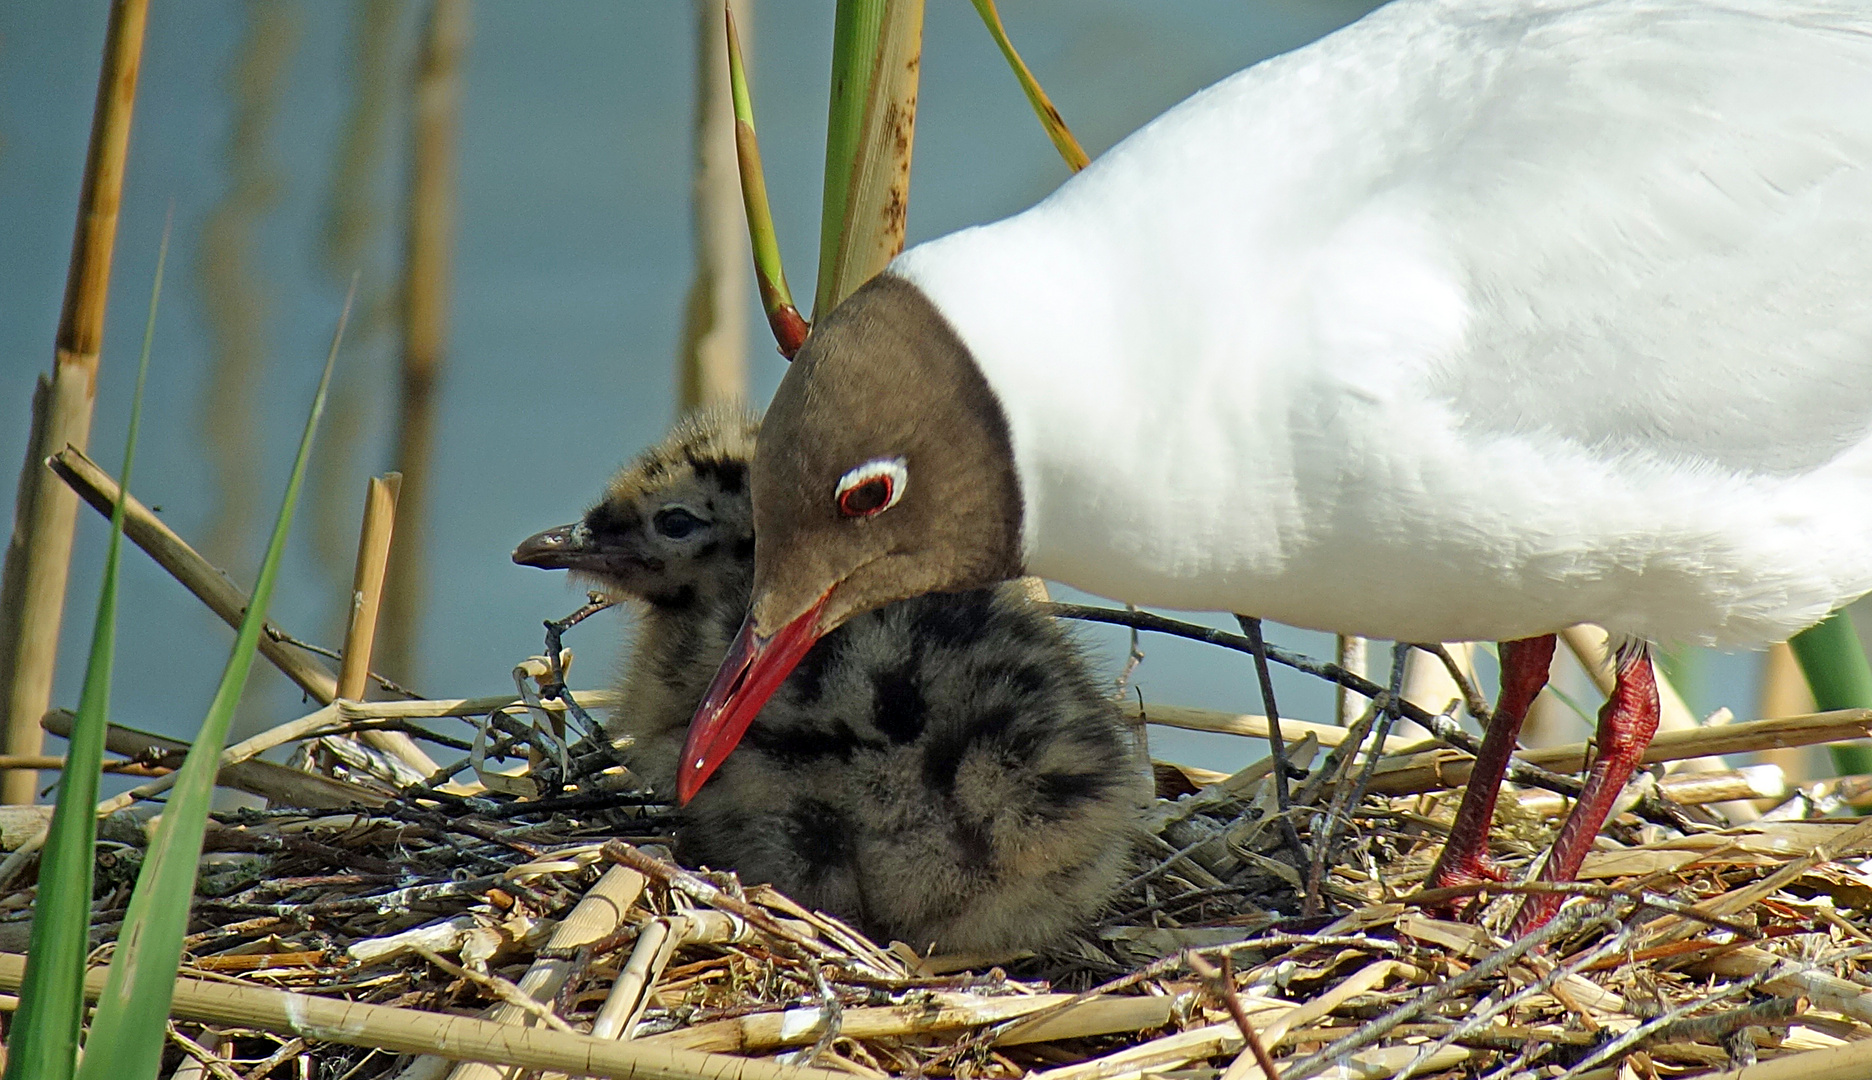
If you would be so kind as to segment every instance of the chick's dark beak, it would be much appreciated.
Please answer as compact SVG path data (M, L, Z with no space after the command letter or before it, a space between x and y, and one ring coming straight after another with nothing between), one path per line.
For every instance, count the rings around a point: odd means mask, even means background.
M744 621L691 723L677 775L678 804L686 805L733 750L759 712L825 631L818 624L830 590L809 608L770 636L757 633L752 613Z
M588 529L581 522L568 524L545 530L527 538L513 550L512 559L516 564L538 568L571 570L588 568L601 554L592 543Z

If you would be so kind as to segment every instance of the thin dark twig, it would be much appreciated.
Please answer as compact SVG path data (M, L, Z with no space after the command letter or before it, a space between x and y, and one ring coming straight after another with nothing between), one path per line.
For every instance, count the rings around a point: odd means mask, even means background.
M587 593L587 603L560 620L545 620L545 650L549 671L549 682L540 686L541 698L556 698L564 704L567 710L583 728L582 734L591 738L598 728L589 715L567 690L564 679L566 675L561 665L562 637L565 632L591 616L616 604L599 592L593 591Z
M792 1064L804 1067L812 1066L826 1050L830 1048L842 1032L842 1005L837 995L828 983L820 964L808 956L804 962L820 998L826 1025L825 1030L808 1050L794 1059Z
M1236 618L1249 644L1255 663L1268 729L1268 735L1273 766L1271 770L1278 814L1278 825L1284 842L1306 866L1309 855L1292 821L1289 765L1268 664L1268 651L1262 634L1260 619L1236 614ZM1308 896L1308 914L1317 912L1317 898Z
M268 624L263 628L270 640L337 661L342 662L343 657L340 651L298 639ZM401 695L410 700L423 700L423 696L378 673L367 671L367 677L387 692Z
M1778 997L1751 1005L1708 1016L1676 1020L1666 1024L1650 1034L1645 1043L1697 1042L1716 1043L1746 1027L1782 1024L1803 1012L1810 1006L1806 997Z
M1398 716L1394 703L1400 700L1409 646L1399 642L1394 647L1385 706L1377 710L1376 732L1357 780L1353 785L1340 784L1328 809L1323 840L1316 844L1308 874L1307 891L1309 903L1319 894L1325 877L1325 865L1338 843L1342 829L1352 810L1360 804ZM1363 740L1365 733L1361 731L1347 742L1355 745Z
M1266 1077L1275 1080L1279 1075L1272 1058L1247 1015L1236 991L1231 955L1225 952L1221 958L1221 966L1219 970L1195 953L1188 953L1187 962L1194 973L1211 984L1213 990L1222 1001L1242 1035L1248 1051L1252 1054Z
M1492 721L1492 711L1478 688L1441 642L1414 646L1433 655L1441 662L1452 681L1456 684L1471 715L1486 728Z
M1392 697L1384 688L1340 667L1273 646L1265 646L1265 659L1353 690L1370 699L1377 708L1393 706L1402 717L1421 724L1455 748L1474 754L1481 742L1447 717L1439 717L1405 699ZM1187 638L1252 655L1254 650L1246 637L1142 611L1129 611L1096 606L1048 602L1035 605L1041 610L1056 617L1126 626ZM1506 778L1517 783L1537 787L1575 798L1582 788L1581 782L1539 767L1518 758L1511 758ZM1637 809L1648 819L1677 829L1684 819L1648 807L1642 801Z

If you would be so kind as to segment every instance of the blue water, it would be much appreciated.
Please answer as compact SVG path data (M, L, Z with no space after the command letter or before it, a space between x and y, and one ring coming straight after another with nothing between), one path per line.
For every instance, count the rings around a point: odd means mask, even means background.
M511 565L507 551L529 532L576 517L615 465L658 436L673 414L673 361L691 262L688 209L694 19L685 2L505 3L477 4L462 119L455 280L430 521L429 597L415 687L436 697L503 692L512 663L541 649L540 620L568 612L580 598L560 577ZM353 4L163 1L152 8L118 249L92 454L116 470L139 331L165 209L174 206L175 229L135 487L183 536L200 543L217 515L206 411L215 347L199 261L204 228L231 185L227 146L236 112L231 73L254 26L282 52L273 113L248 158L255 204L250 254L239 276L260 348L251 397L259 489L255 519L225 559L248 585L351 270L361 271L367 291L395 277L407 112L400 96L388 119L385 160L367 189L376 228L349 266L331 266L322 238L353 80ZM10 508L33 379L50 364L107 5L13 0L0 7L0 499ZM1192 91L1258 59L1303 44L1364 12L1368 0L1033 0L1002 3L1010 33L1081 139L1094 154ZM1067 175L967 2L930 2L909 228L912 242L1013 212L1040 198ZM809 289L814 265L832 0L760 0L752 21L752 79L772 197L793 284ZM124 573L115 716L122 722L186 738L199 723L233 635L133 548ZM339 496L321 564L311 523L298 527L272 615L292 633L334 645L365 475L387 468L396 379L392 339L367 321L344 355L339 393L362 403L332 483ZM1260 712L1252 671L1239 657L1187 642L1153 639L1135 681L1149 700ZM83 510L55 702L74 702L103 549L103 521ZM623 621L606 614L575 633L575 686L601 683L612 668ZM1241 741L1168 734L1154 748L1218 769L1260 756ZM282 721L304 710L285 680L269 676L251 689L244 724ZM1288 715L1330 719L1327 688L1281 672L1276 685ZM768 396L783 368L757 315L749 320L755 400ZM1709 703L1748 703L1750 663L1718 664ZM391 47L401 71L410 65L421 5L397 8ZM1277 628L1274 641L1329 656L1330 638ZM1121 634L1089 631L1115 670L1123 654Z

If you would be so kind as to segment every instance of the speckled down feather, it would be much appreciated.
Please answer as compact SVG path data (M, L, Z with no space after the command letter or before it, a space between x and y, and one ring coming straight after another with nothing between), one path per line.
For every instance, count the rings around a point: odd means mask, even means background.
M874 935L941 950L977 952L1044 947L1094 919L1128 872L1140 808L1150 796L1146 763L1135 738L1065 632L1011 586L917 598L854 619L819 643L756 719L741 746L685 810L678 832L678 854L689 863L737 870L744 880L770 882L800 901L850 919ZM751 587L753 534L745 477L759 422L736 412L708 412L686 421L617 476L583 521L596 544L639 554L590 576L615 595L640 601L641 621L610 730L634 737L633 768L656 789L670 791L687 723L742 619Z

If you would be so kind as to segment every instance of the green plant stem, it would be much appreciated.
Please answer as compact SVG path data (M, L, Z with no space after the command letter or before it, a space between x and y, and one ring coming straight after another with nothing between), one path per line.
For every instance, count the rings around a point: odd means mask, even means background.
M209 710L171 789L159 828L141 868L98 1006L79 1075L80 1080L143 1080L156 1076L165 1042L168 1013L188 920L209 809L223 745L251 669L318 426L327 398L332 370L356 289L355 280L338 323L246 615Z
M1076 173L1090 164L1089 156L1065 123L1063 118L1014 47L1006 32L994 0L972 0L974 6L1019 82L1031 108L1054 146L1070 169Z
M120 558L126 503L140 427L141 411L173 217L164 226L156 263L131 408L120 485L111 516L110 533L85 674L42 858L25 975L6 1068L6 1080L65 1080L73 1075L84 1010L85 961L88 957L96 824L94 810L109 724Z
M735 128L737 161L759 292L769 324L782 354L790 360L803 344L809 329L791 294L784 271L761 162L753 111L735 19L731 10L726 13L727 54Z
M1853 708L1872 708L1872 666L1849 615L1843 609L1791 639L1790 645L1812 691L1817 709L1823 711ZM1828 749L1836 770L1841 776L1872 772L1872 747L1860 745L1834 745Z

